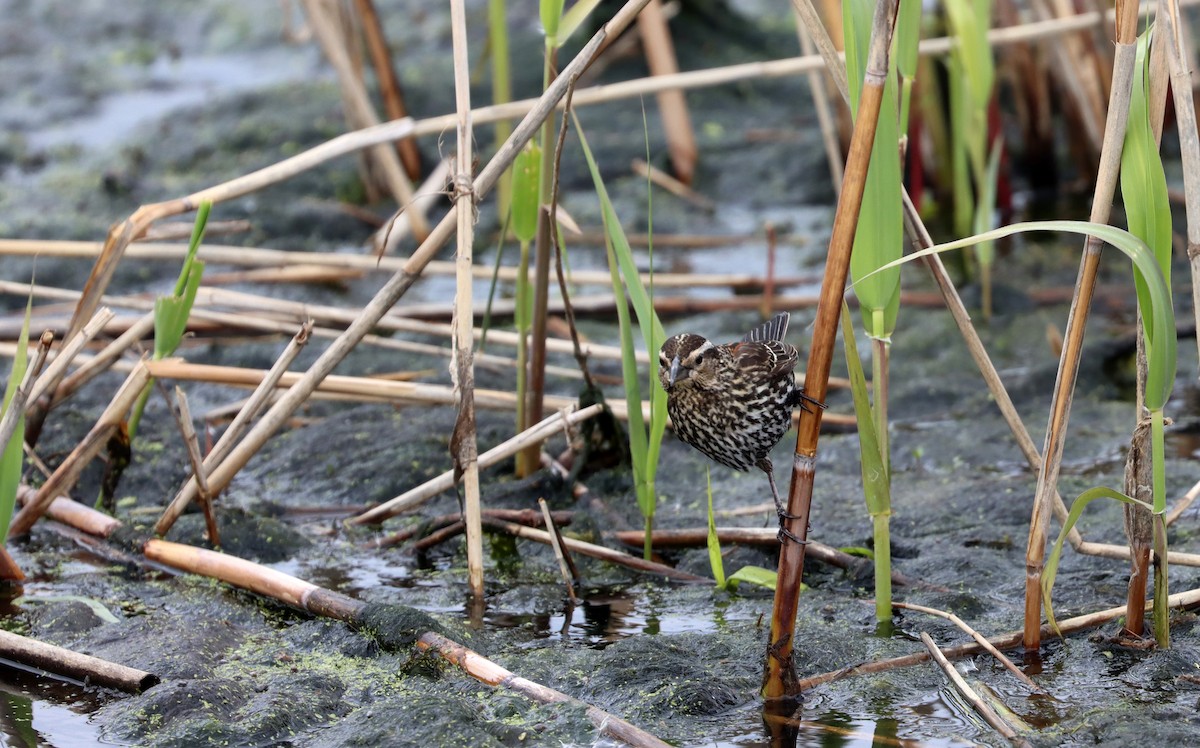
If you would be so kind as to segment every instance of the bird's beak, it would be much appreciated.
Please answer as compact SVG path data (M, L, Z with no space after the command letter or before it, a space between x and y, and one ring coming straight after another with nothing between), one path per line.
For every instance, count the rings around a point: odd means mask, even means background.
M668 377L668 387L674 386L680 370L680 361L678 356L675 356L672 360L669 368Z

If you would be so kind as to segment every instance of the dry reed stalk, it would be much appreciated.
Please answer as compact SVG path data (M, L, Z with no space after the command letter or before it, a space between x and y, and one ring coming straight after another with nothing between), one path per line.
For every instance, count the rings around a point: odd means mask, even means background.
M1183 495L1167 513L1165 521L1168 526L1177 520L1192 504L1200 493L1200 482L1197 482Z
M1006 722L974 691L943 654L928 633L921 632L920 637L931 657L944 673L967 703L994 729L1016 746L1029 746L1028 742L1020 739L1014 729Z
M1103 130L1101 124L1105 118L1105 100L1094 68L1086 60L1083 43L1077 34L1062 36L1061 43L1050 47L1049 52L1056 62L1051 68L1066 90L1069 98L1074 105L1092 153L1099 153L1103 145ZM1062 12L1057 8L1052 7L1052 0L1035 0L1033 6L1042 22L1062 21L1077 16L1072 12ZM1082 28L1089 29L1102 18L1100 13L1092 13L1092 23Z
M58 676L63 676L86 684L97 685L130 693L140 693L159 683L160 679L154 674L42 642L0 629L0 657L39 670Z
M930 656L926 650L903 656L869 662L807 677L800 681L801 686L806 689L856 675L883 672L894 668L911 666L927 661ZM1124 615L1126 609L1123 605L1059 621L1058 631L1049 625L1043 626L1042 638L1061 638L1067 634L1100 626ZM1168 602L1170 608L1190 609L1200 605L1200 588L1169 595ZM1023 637L1023 629L988 638L993 645L1001 649L1009 649L1021 644ZM977 643L968 643L940 649L947 658L955 658L980 652L983 648ZM1151 607L1153 601L1147 601L1147 610Z
M170 408L175 417L181 433L195 480L198 486L198 500L205 519L209 542L215 547L221 546L219 531L213 508L213 498L208 488L200 447L194 428L186 395L180 387L176 386L175 393L178 409Z
M1166 39L1166 52L1169 64L1172 94L1176 116L1183 175L1186 219L1187 253L1191 272L1193 305L1196 323L1197 346L1200 350L1200 139L1198 135L1192 83L1184 53L1185 45L1183 34L1185 24L1181 23L1180 2L1176 0L1159 1L1157 17L1163 25L1162 31Z
M353 63L339 32L336 7L327 0L303 0L306 13L319 44L337 75L347 117L353 127L366 128L377 126L380 122L361 79L355 73ZM389 191L399 206L409 205L413 200L413 188L394 148L381 144L370 149L374 162L382 173ZM423 216L413 214L409 219L414 236L421 242L428 235L429 227Z
M19 585L26 579L26 575L19 567L5 546L0 546L0 579L12 585Z
M380 19L372 0L355 0L354 5L361 23L372 65L375 71L387 116L392 121L408 116L403 95ZM409 179L415 180L420 178L420 154L412 137L397 140L395 144L399 156Z
M1013 675L1027 687L1036 693L1045 693L1044 689L1033 681L1008 658L979 632L953 613L912 603L898 602L893 602L894 606L903 609L916 611L946 619L973 638L979 645L1006 668Z
M696 207L711 213L716 211L717 205L713 200L693 189L682 181L649 164L645 160L638 158L632 160L631 167L632 171L639 176L646 179ZM658 285L658 274L655 273L655 285ZM572 281L577 282L572 272Z
M432 650L449 662L457 666L476 679L491 686L500 686L528 697L540 703L568 703L585 708L588 717L602 734L622 741L636 748L671 748L668 744L649 733L612 714L553 689L521 677L460 644L433 632L425 632L417 641L418 649Z
M51 386L61 380L67 368L85 344L103 329L114 316L113 312L107 308L101 308L93 316L78 332L68 338L53 361L33 384L28 394L28 402L35 403L50 391Z
M146 313L116 338L61 381L55 390L51 402L52 406L64 401L97 376L107 370L128 350L153 333L154 315L152 311Z
M831 110L824 73L815 70L806 73L822 137L822 141L834 191L840 191L844 168L835 119ZM809 35L805 32L802 24L798 24L797 28L802 54L811 57L815 48Z
M595 558L639 571L659 575L679 581L712 584L713 580L609 548L567 537L562 538L564 548L575 553ZM531 540L547 545L552 545L551 534L546 531L496 519L485 519L485 524L492 528L520 538Z
M478 464L480 468L490 467L513 455L531 443L538 443L562 429L564 422L573 426L599 414L603 408L599 403L580 410L555 413L529 429L478 456ZM459 478L455 470L450 470L418 486L359 515L345 521L349 524L378 524L391 517L408 510L453 487Z
M209 273L205 275L204 282L212 286L232 285L249 283L270 284L341 284L346 281L361 279L365 273L357 270L327 268L315 265L294 265L284 268L260 268L248 270L220 273Z
M578 583L579 575L566 549L563 537L554 521L548 505L544 498L538 497L538 503L554 554L558 563L560 572L571 604L575 604L577 600L573 584Z
M1102 243L1090 237L1086 241L1076 286L1076 292L1068 315L1066 339L1060 360L1036 491L1026 555L1025 649L1036 650L1040 647L1042 598L1041 581L1050 516L1052 512L1065 441L1066 430L1078 369L1086 321L1095 285ZM1107 223L1115 190L1127 120L1136 43L1137 3L1130 0L1117 0L1117 52L1114 66L1112 90L1091 212L1089 220L1096 223Z
M217 443L201 463L200 470L195 470L164 511L155 526L155 533L161 536L165 535L193 498L201 497L207 494L209 502L216 497L208 485L200 482L201 474L205 476L226 458L249 423L258 416L272 394L280 379L287 371L298 354L308 341L312 327L311 321L305 323L289 342L269 371L264 375L256 388Z
M9 538L17 537L27 532L55 498L71 489L88 463L96 456L119 426L141 392L151 379L145 360L137 365L100 416L95 425L40 488L34 498L25 504L12 520L9 531Z
M456 107L458 111L456 173L454 179L454 202L458 219L456 263L457 270L454 315L453 357L451 367L451 376L457 411L450 447L456 477L460 477L463 485L463 514L467 543L468 586L473 596L482 600L484 592L479 462L474 397L472 272L475 210L472 175L473 161L468 48L464 0L451 0L450 4Z
M105 513L79 503L62 494L52 501L46 512L45 516L99 538L107 538L118 528L122 526L121 522ZM37 488L23 484L18 487L17 500L22 504L29 504L37 496Z
M210 477L214 490L223 490L234 476L317 387L411 286L426 264L448 239L457 221L457 207L454 207L410 257L405 266L388 280L341 337L325 350L308 371L268 412ZM566 68L562 77L547 88L538 106L525 117L476 179L471 192L473 200L479 201L490 189L566 92L567 83L587 65L605 39L620 32L631 22L646 0L629 0L592 38Z
M451 523L428 534L412 544L411 549L415 552L424 552L446 541L455 536L464 532L466 525L462 520L456 520ZM476 599L481 598L481 593L472 593Z
M389 547L405 542L419 535L462 520L461 512L441 515L420 521L392 534L380 537L362 544L363 549L371 549ZM540 512L532 509L492 509L482 509L482 516L496 518L532 526L537 526L543 523L544 519ZM573 511L556 511L551 513L552 520L558 524L569 524L573 519ZM365 511L368 507L363 507L357 511Z
M851 251L887 73L889 49L896 18L897 1L888 0L877 5L872 24L871 42L857 118L854 126L844 181L837 205L807 366L805 385L808 394L819 402L825 399ZM804 556L816 463L816 454L823 408L801 411L787 505L786 530L801 542L783 542L781 548L762 694L769 700L798 696L793 658L794 629L803 570Z
M190 222L166 222L149 228L134 242L150 242L187 241L194 230L194 224ZM248 232L252 229L253 225L249 220L236 220L222 221L210 220L205 225L205 238Z
M269 268L283 268L301 265L358 272L393 272L402 268L405 260L391 257L377 258L348 254L294 251L204 244L198 252L197 257L210 265L217 264ZM100 242L56 240L0 239L0 256L40 256L66 258L96 258L103 247ZM662 288L716 288L727 287L742 290L762 288L765 278L749 273L673 273L655 271L654 286ZM145 259L177 262L186 255L186 244L133 244L125 253L129 259ZM570 281L577 286L612 286L608 271L572 269ZM453 262L430 261L423 274L433 276L453 276L457 271ZM731 244L762 241L760 236L711 237L713 246L728 249ZM817 275L776 278L777 287L816 284ZM515 282L518 270L512 266L500 266L497 276L500 281ZM493 270L489 268L474 266L471 273L475 280L491 280ZM30 289L27 283L4 282L0 288L6 293L17 293L16 288ZM63 298L78 298L78 291L72 291L70 297L65 290ZM641 274L642 283L649 284L649 274ZM655 234L655 245L660 245L659 235ZM698 243L703 237L691 237Z
M681 183L686 186L691 184L695 170L697 158L697 147L691 121L683 91L679 89L665 89L657 93L657 99L673 171ZM675 75L679 72L674 46L661 0L650 0L638 16L638 31L642 41L642 49L651 76Z

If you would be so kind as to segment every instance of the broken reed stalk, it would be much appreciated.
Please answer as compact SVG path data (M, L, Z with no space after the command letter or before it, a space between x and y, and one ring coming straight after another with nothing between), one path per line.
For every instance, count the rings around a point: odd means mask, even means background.
M975 692L944 655L927 632L920 632L920 638L931 657L944 673L961 695L990 726L1008 740L1013 741L1015 745L1028 746L1027 742L1021 740L1013 728L1006 722Z
M29 394L33 387L40 372L53 341L53 333L48 330L43 332L39 339L34 360L28 363L21 381L13 393L0 421L0 448L5 448L15 434L29 398Z
M1060 359L1032 512L1026 555L1025 635L1023 643L1026 650L1039 650L1041 637L1042 595L1041 584L1050 516L1052 512L1086 323L1096 280L1102 243L1090 236L1086 241L1067 323L1067 333ZM1117 0L1116 48L1111 95L1091 212L1089 221L1107 224L1115 191L1127 121L1136 45L1137 2L1133 0Z
M377 264L387 255L391 254L411 231L411 222L415 216L426 217L432 208L444 198L447 184L450 178L450 159L442 159L421 184L412 202L406 205L401 205L391 217L373 234L370 243L374 248L373 258L363 258L372 260Z
M620 551L568 537L563 537L562 541L565 550L629 568L642 572L659 575L679 581L694 583L714 584L713 580ZM498 519L484 518L484 524L492 528L520 538L531 540L548 545L553 545L551 534L546 531Z
M386 114L389 120L396 120L407 116L404 99L381 22L372 0L355 0L354 5L360 19L372 65L375 71ZM408 177L413 180L420 179L420 154L412 137L398 139L394 144Z
M9 531L9 538L17 537L27 532L55 498L70 491L86 466L104 447L110 437L118 428L142 390L150 382L150 374L145 361L141 361L127 378L89 432L40 488L34 498L26 504L13 518Z
M115 315L109 308L100 308L78 332L68 337L54 360L39 377L28 394L29 402L35 403L50 391L51 383L57 384L62 378L67 368L85 344L101 331Z
M697 161L697 145L683 90L677 88L663 90L657 93L657 101L668 148L672 168L676 177L686 186L692 183ZM642 50L651 76L673 75L680 72L674 46L661 0L651 0L638 16L638 32L642 41Z
M1157 17L1162 25L1159 32L1166 35L1166 52L1169 64L1172 94L1175 107L1184 185L1186 220L1187 252L1191 271L1193 304L1196 321L1197 345L1200 350L1200 137L1198 133L1191 78L1184 55L1181 19L1178 0L1159 0Z
M401 270L392 276L337 340L326 349L300 380L288 390L249 432L229 456L210 476L213 491L219 491L227 487L233 477L284 423L318 386L412 285L426 264L448 239L456 226L458 208L454 207L414 252ZM565 93L567 80L587 66L604 40L619 33L631 22L646 0L629 0L592 38L564 70L564 74L547 89L539 103L515 128L513 134L479 173L471 190L472 201L478 202L487 193Z
M807 677L800 680L800 686L806 690L815 686L858 675L882 672L896 668L912 666L927 661L930 656L925 650L907 655L869 662ZM1116 619L1125 614L1125 606L1123 605L1058 621L1058 631L1049 625L1043 626L1042 637L1048 639L1061 638L1070 633L1097 627ZM1168 604L1170 608L1190 609L1200 605L1200 588L1169 595ZM999 649L1013 649L1022 642L1024 630L1017 630L988 638L989 642ZM983 648L977 643L967 643L940 649L945 656L953 658L979 653ZM1146 600L1146 609L1150 610L1153 600Z
M886 0L877 5L872 24L871 43L857 119L853 131L844 181L837 205L806 371L805 386L808 394L819 402L825 399L851 252L888 69L888 54L897 12L897 0ZM782 542L762 693L768 700L799 695L793 658L794 633L805 551L804 542ZM807 537L816 464L816 454L823 408L801 411L787 505L786 530L802 541Z
M450 446L456 476L461 476L464 492L463 503L467 545L468 587L475 597L482 598L484 591L480 492L477 438L474 399L472 274L475 210L471 173L473 166L472 144L473 132L470 111L470 88L465 9L462 0L450 0L456 107L458 111L456 173L454 179L454 201L458 220L456 264L457 269L454 318L453 354L451 371L457 414Z
M0 629L0 657L55 675L64 677L90 685L97 685L130 693L140 693L159 683L160 679L155 674L66 649Z
M669 744L618 717L563 693L519 676L462 645L434 632L427 632L418 637L417 646L423 650L431 650L480 681L492 686L502 686L541 703L568 703L585 707L588 718L602 734L615 738L637 748L670 748Z
M209 453L202 462L202 470L194 473L188 483L177 494L166 508L155 526L155 533L164 537L192 499L207 493L210 501L215 497L208 485L201 486L198 480L201 471L205 476L221 463L232 449L248 424L260 413L285 373L308 340L312 329L311 319L303 325L290 341L271 368L263 377L254 391ZM186 486L196 486L190 491Z
M388 547L405 542L419 535L462 520L461 512L436 516L430 519L419 521L395 533L363 543L361 547L370 549ZM502 519L532 526L541 525L545 520L540 512L532 509L493 509L482 509L482 516ZM570 524L573 519L573 512L566 511L551 512L552 521L557 525Z
M603 409L602 404L595 404L583 409L569 413L557 412L524 432L489 450L478 457L479 468L490 467L515 454L530 443L537 443L560 431L566 425L573 426L599 414ZM429 499L453 487L457 482L458 477L455 470L449 470L437 477L359 515L345 520L349 524L378 524L391 517L420 505Z
M1043 689L1018 668L1015 664L979 632L953 613L912 603L894 602L894 606L903 609L911 610L943 618L951 622L978 642L980 646L999 662L1013 675L1027 687L1036 693L1045 693Z
M843 177L844 167L841 150L841 145L825 84L827 74L836 76L836 71L827 65L827 73L815 68L806 74L822 137L823 144L834 190L840 191ZM814 8L809 0L792 0L793 10L797 18L797 33L801 47L802 54L807 57L812 56L815 45L813 35L806 30L822 23ZM836 51L831 49L825 60L836 56ZM828 40L828 34L823 34L823 39ZM842 79L844 87L845 75Z
M208 488L201 451L190 412L186 395L180 387L175 386L175 395L178 408L171 408L172 414L175 418L185 445L193 475L198 483L198 499L205 519L209 542L215 547L221 546L218 527L213 508L213 498Z
M538 504L543 517L543 524L548 534L570 602L574 604L577 600L573 584L578 580L578 574L564 546L563 537L554 521L548 505L544 498L539 497Z
M361 128L379 125L380 121L363 83L355 72L355 68L338 27L336 16L337 10L328 0L302 0L319 45L335 71L347 116L352 126ZM414 193L413 188L394 148L386 144L378 144L371 149L373 161L382 173L389 191L400 207L412 203ZM414 235L420 242L429 234L429 227L423 216L415 214L408 219Z

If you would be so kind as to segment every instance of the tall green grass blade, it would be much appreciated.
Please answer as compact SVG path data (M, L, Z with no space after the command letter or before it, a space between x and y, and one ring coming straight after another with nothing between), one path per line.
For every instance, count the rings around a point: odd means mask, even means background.
M968 91L961 61L955 55L946 58L949 100L948 110L950 126L953 209L953 223L955 232L961 236L969 235L975 211L974 206L974 194L970 174L969 155L971 147L969 143L969 126L970 116Z
M6 546L9 526L15 509L16 497L22 472L23 456L23 446L25 435L25 414L18 414L16 427L7 443L3 445L0 454L0 546ZM9 379L4 392L3 405L0 409L0 418L7 411L26 373L28 362L29 331L31 322L32 294L28 299L24 318L18 340Z
M920 2L908 1L900 3L895 35L896 55L896 67L901 87L900 92L899 132L906 134L908 130L910 103L912 88L917 75L919 59L918 48L920 36L922 7Z
M1041 579L1044 603L1048 621L1055 631L1061 634L1053 613L1051 594L1064 542L1071 529L1075 526L1088 504L1099 498L1109 498L1128 504L1140 506L1152 511L1152 507L1144 502L1137 500L1111 488L1101 486L1090 489L1080 494L1072 504L1058 537L1048 558Z
M542 155L542 149L537 143L531 140L516 157L513 167L511 215L511 224L514 235L520 243L531 243L536 236L539 204L539 173Z
M639 506L646 520L645 555L650 555L650 531L656 503L655 483L659 452L666 422L666 392L656 384L650 387L651 420L648 428L642 413L642 404L632 334L632 324L625 304L617 303L618 322L621 327L622 369L629 413L630 444ZM572 113L579 138L601 207L602 220L605 230L606 247L614 294L619 299L627 297L635 312L644 344L649 351L656 352L665 340L665 332L641 281L628 240L622 228L577 115Z
M851 260L851 276L860 279L903 253L903 220L897 122L893 113L898 112L895 69L889 71L885 87L882 108L884 115L879 117ZM894 329L898 309L899 271L895 270L872 275L870 280L854 287L861 304L865 330L874 338L887 338ZM857 117L857 100L861 92L874 5L870 0L847 0L843 6L847 55L847 73L855 83L851 85L853 112ZM876 315L875 310L883 310L883 315Z
M945 6L951 30L959 43L954 47L954 56L961 61L973 106L986 111L994 81L994 66L991 48L987 38L988 26L991 15L991 0L946 0ZM980 137L986 137L985 131Z
M1113 246L1131 259L1146 281L1150 305L1142 314L1153 319L1154 330L1165 333L1148 340L1150 370L1146 385L1146 403L1149 410L1161 409L1169 398L1174 382L1177 356L1174 315L1170 292L1154 254L1143 241L1129 232L1109 225L1080 221L1053 220L1017 223L958 240L933 246L905 256L880 269L894 267L927 256L1003 238L1016 234L1037 231L1063 232L1092 236Z
M488 37L491 61L492 103L496 105L507 103L512 100L512 82L506 4L505 0L488 0ZM498 212L501 216L506 216L511 204L512 182L510 173L499 180L496 187ZM496 121L494 128L494 149L497 150L508 138L512 130L512 121L507 119Z
M1150 124L1148 99L1149 91L1147 52L1151 33L1149 29L1138 38L1129 116L1121 162L1120 184L1130 232L1142 239L1155 254L1161 271L1169 286L1172 239L1172 221L1165 175L1157 143ZM1135 266L1134 276L1140 307L1147 305L1149 293L1145 279ZM1153 318L1143 314L1147 341L1154 339Z
M875 529L875 550L874 554L876 615L879 622L890 621L892 617L891 594L890 537L887 524L891 513L890 500L890 480L881 450L868 396L865 375L858 352L848 306L844 303L841 317L843 342L858 428L861 470L865 501Z
M726 585L720 542L718 537L713 506L713 498L710 471L706 465L707 513L708 526L707 539L707 546L711 569L718 589L725 589Z

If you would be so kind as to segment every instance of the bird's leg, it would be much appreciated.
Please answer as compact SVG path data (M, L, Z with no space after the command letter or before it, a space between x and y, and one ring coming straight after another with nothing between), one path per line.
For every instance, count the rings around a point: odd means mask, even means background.
M769 457L764 457L758 462L758 466L766 473L769 482L779 521L779 529L778 538L781 543L787 539L802 545L807 544L807 541L800 538L786 528L785 521L789 519L796 519L800 517L787 512L779 495L773 474L773 465Z

